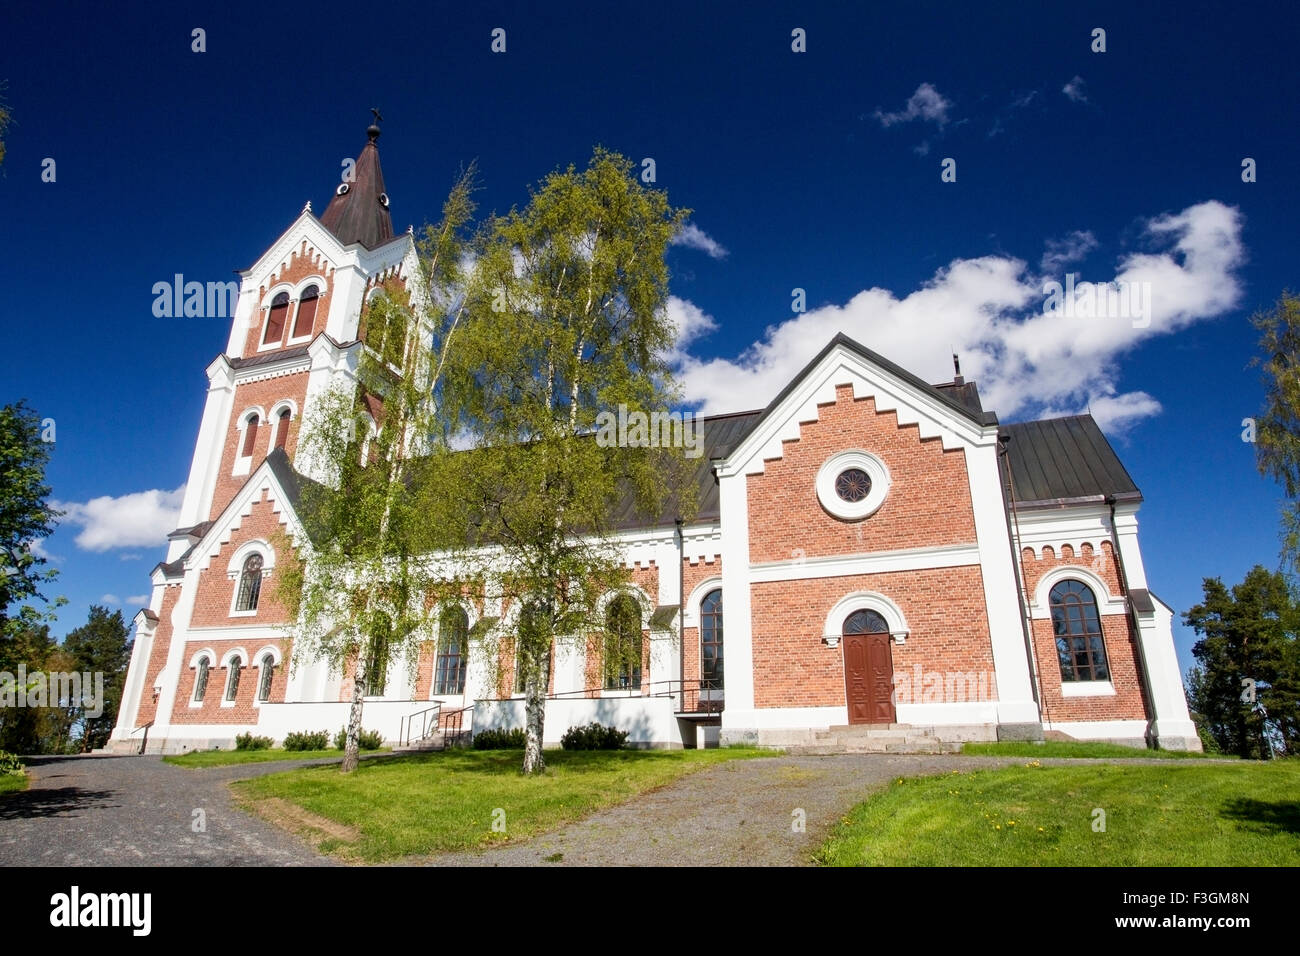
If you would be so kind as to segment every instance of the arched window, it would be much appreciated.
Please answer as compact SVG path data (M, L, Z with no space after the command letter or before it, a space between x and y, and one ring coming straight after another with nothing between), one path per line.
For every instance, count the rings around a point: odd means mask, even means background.
M844 624L843 633L847 635L882 633L889 633L889 625L883 616L874 610L862 609L856 611L849 615Z
M261 660L258 693L258 700L264 702L269 701L271 692L274 670L274 657L268 653L263 656Z
M374 616L373 632L368 642L364 673L365 688L364 693L368 696L381 696L385 693L389 657L392 622L386 614L379 613Z
M263 558L261 554L253 553L245 560L240 576L235 611L255 611L258 606L262 578Z
M256 442L259 424L258 413L252 412L246 420L243 444L241 448L241 457L249 457L253 454Z
M606 690L631 690L640 689L641 683L643 649L641 611L636 601L628 595L619 595L610 602L606 610L604 669L604 685Z
M291 410L287 407L282 409L278 417L276 434L274 444L274 448L285 448L286 444L291 416Z
M225 701L230 702L234 702L237 696L240 679L240 675L243 664L240 655L235 655L230 658L229 665L229 673L225 696Z
M463 694L466 679L468 620L466 612L461 607L447 607L440 615L440 637L435 677L434 694Z
M289 308L289 296L287 292L281 292L275 296L269 310L263 340L263 345L271 345L278 344L282 341Z
M1064 580L1054 586L1050 593L1050 609L1063 682L1075 681L1108 680L1109 674L1097 604L1093 592L1088 586L1077 580Z
M313 284L304 289L301 295L293 328L291 338L300 338L311 335L313 327L319 298L319 288Z
M722 593L721 589L715 589L706 594L700 605L701 677L702 681L709 682L703 685L701 689L723 689L723 624Z
M193 696L193 702L201 702L205 696L209 677L210 663L205 656L198 661Z

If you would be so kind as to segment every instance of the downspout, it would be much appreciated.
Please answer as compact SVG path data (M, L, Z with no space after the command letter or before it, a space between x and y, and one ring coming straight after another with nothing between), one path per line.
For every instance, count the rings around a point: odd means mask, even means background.
M1040 711L1040 723L1046 715L1040 684L1038 664L1032 638L1032 630L1027 603L1027 596L1022 574L1020 537L1015 509L1014 481L1007 452L1007 446L1010 440L1010 435L999 435L999 456L1005 463L1007 482L1004 492L1004 512L1012 553L1020 620L1029 665L1033 698Z
M685 677L684 668L685 657L684 638L684 617L686 598L684 591L684 544L683 519L679 516L675 521L675 530L678 546L679 605L678 620L679 666L679 712L684 712Z
M1105 499L1109 509L1111 532L1111 541L1120 583L1123 592L1127 616L1138 651L1139 676L1151 713L1146 736L1149 745L1155 742L1154 727L1157 719L1156 702L1150 683L1145 645L1142 640L1140 623L1137 614L1137 610L1132 600L1127 576L1120 549L1116 525L1116 497L1112 494Z

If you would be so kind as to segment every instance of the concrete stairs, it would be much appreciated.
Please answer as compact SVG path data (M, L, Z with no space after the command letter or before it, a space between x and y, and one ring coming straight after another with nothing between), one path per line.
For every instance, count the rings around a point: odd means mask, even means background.
M393 746L392 753L404 753L440 751L457 746L468 746L471 736L468 730L454 731L447 731L439 729L424 738L412 741L408 744Z
M917 727L906 724L888 724L884 725L847 725L833 726L823 731L814 731L812 743L784 746L787 753L809 755L849 754L931 754L960 753L962 741L942 739L933 727Z

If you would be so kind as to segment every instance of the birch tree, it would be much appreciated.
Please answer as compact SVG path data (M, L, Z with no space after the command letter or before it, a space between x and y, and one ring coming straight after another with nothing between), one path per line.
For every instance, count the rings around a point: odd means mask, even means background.
M526 208L491 218L480 236L471 290L439 386L442 425L469 449L440 459L435 496L453 502L474 571L498 591L514 627L484 648L500 663L512 667L525 693L527 741L522 769L529 774L545 768L541 747L553 647L557 639L576 640L601 626L594 612L601 595L627 582L615 536L618 515L632 509L668 524L694 506L685 484L684 448L635 436L616 444L595 440L600 413L670 412L679 397L666 360L676 342L676 329L666 313L668 278L664 252L688 213L671 208L664 193L641 186L628 159L597 148L586 169L553 172L534 191Z
M366 692L378 690L391 658L398 654L414 664L435 611L426 599L441 577L429 556L455 542L441 536L455 525L430 514L417 491L425 474L440 457L440 429L433 397L464 316L467 242L474 210L475 173L472 166L457 181L443 207L441 222L426 229L419 245L420 274L404 285L390 280L365 308L361 322L362 349L355 383L338 384L307 409L298 446L299 460L328 480L304 483L297 512L308 534L299 562L282 575L280 593L288 610L294 664L323 658L352 678L351 699L342 772L355 770Z

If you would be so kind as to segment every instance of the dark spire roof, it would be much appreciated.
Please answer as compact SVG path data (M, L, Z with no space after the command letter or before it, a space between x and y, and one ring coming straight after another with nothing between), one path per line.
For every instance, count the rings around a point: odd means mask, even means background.
M367 129L368 141L355 162L353 181L340 185L319 221L345 245L358 242L368 248L374 248L390 239L394 236L376 142L380 134L379 126L373 124Z

